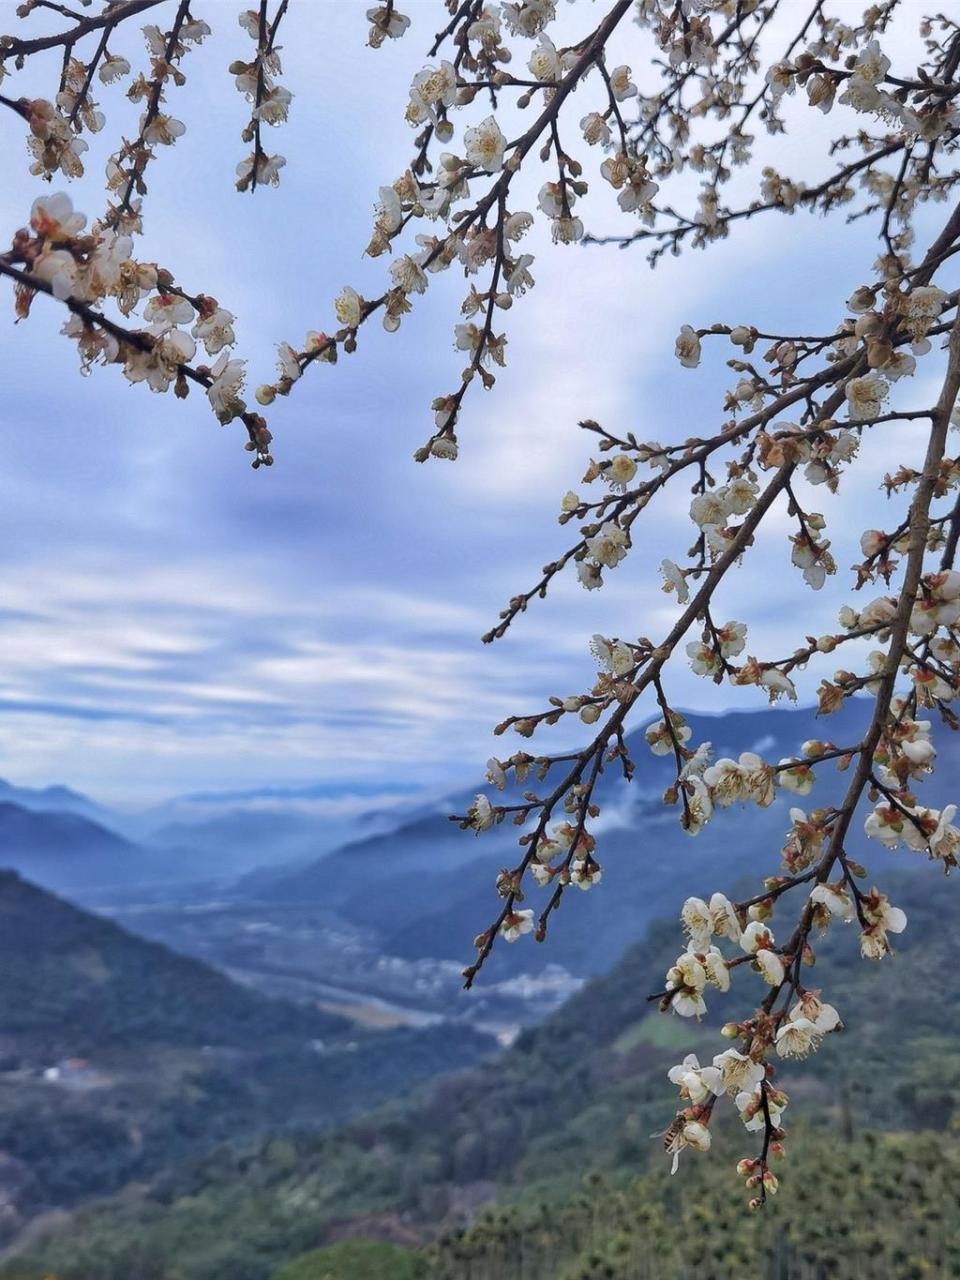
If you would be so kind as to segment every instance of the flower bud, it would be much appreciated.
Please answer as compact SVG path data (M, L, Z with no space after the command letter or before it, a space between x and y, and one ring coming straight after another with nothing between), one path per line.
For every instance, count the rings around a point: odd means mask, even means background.
M848 308L855 313L860 313L872 310L876 303L876 291L868 286L861 286L852 294L847 303Z

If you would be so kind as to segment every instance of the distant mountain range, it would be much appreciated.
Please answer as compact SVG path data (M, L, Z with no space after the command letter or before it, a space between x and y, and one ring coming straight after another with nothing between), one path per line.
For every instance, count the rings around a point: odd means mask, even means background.
M237 874L237 869L249 865L242 853L225 839L216 848L204 843L202 837L186 838L178 845L141 843L127 838L105 823L114 819L107 813L105 818L88 816L82 811L88 807L77 803L75 808L47 808L0 799L0 868L13 869L48 888L75 897L108 889L128 891L154 883L169 884L207 881ZM74 803L73 793L68 793L67 804ZM62 789L50 788L52 794Z
M61 785L53 785L43 788L22 787L0 779L0 802L9 802L34 812L48 812L52 811L76 814L101 823L112 823L117 817L110 810L71 788Z
M264 865L291 867L311 862L350 839L390 830L417 808L420 799L403 788L356 784L336 786L325 784L294 789L267 788L225 793L196 793L137 813L111 809L68 787L29 788L0 780L0 867L13 867L52 889L73 893L110 887L121 890L152 884L228 881Z
M0 783L0 861L52 889L100 906L108 889L122 900L152 884L172 886L217 881L217 891L242 904L283 904L333 913L355 927L372 932L382 953L406 959L469 960L471 939L493 919L498 905L493 888L498 869L518 861L517 829L507 823L478 837L449 823L449 813L466 811L474 790L425 803L417 796L384 811L373 793L374 809L333 820L303 808L305 800L329 802L329 788L270 789L225 795L220 811L208 811L215 798L197 795L162 811L180 816L133 838L116 834L107 811L64 787L34 792ZM514 947L498 946L489 966L492 977L507 977L558 963L580 977L606 971L652 919L675 912L687 893L726 889L777 870L790 807L830 804L841 792L844 778L829 764L806 802L784 793L766 810L752 808L748 816L753 864L743 851L741 806L718 813L700 836L692 840L679 829L676 810L663 807L660 796L672 779L672 761L651 755L640 730L629 737L638 775L628 786L610 769L599 783L598 856L605 872L602 884L587 894L570 892L542 948L527 938ZM834 716L820 720L811 707L689 716L694 742L710 740L718 757L756 749L771 761L794 755L805 738L821 737L852 744L862 731L869 703L854 700ZM925 788L932 803L950 800L950 781L960 773L960 741L946 729L939 733L940 768ZM889 862L889 856L874 847L868 857ZM529 901L534 907L545 891L532 888ZM53 807L61 799L69 811Z
M735 807L720 812L697 838L689 838L679 827L677 810L662 805L662 791L673 781L672 760L652 756L640 732L627 739L638 767L634 781L626 785L613 769L602 777L596 793L603 811L595 826L604 881L589 893L570 891L542 947L527 937L515 945L498 945L489 964L490 978L539 969L553 961L582 976L605 972L653 919L676 913L685 896L752 883L777 871L791 807L826 805L839 797L845 780L830 764L820 770L820 781L806 801L783 792L768 809ZM493 885L499 869L518 862L517 829L508 822L477 837L449 822L448 814L465 812L473 792L458 795L388 832L351 843L312 864L295 868L262 869L239 881L232 894L255 901L313 904L337 911L353 923L375 930L386 953L407 958L436 957L468 961L473 937L489 924L499 906ZM774 709L714 716L689 715L694 742L711 741L718 758L757 749L768 761L794 757L803 741L815 736L853 745L862 731L867 704L854 702L829 719L818 719L812 709ZM931 800L946 800L960 760L960 741L946 730L939 735L940 769L928 785ZM869 863L887 865L896 859L875 845L869 852ZM547 893L533 886L526 905L536 906ZM851 852L866 843L857 831L851 838ZM518 796L515 790L506 791L505 803ZM478 788L497 798L486 783Z

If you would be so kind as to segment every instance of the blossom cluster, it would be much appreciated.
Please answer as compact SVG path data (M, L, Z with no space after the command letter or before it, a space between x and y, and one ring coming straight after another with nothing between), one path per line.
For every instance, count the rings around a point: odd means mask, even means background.
M291 91L276 80L282 71L279 47L274 43L285 5L278 6L274 19L270 22L266 5L262 4L258 10L244 10L239 16L240 26L257 45L252 59L238 59L231 63L229 70L234 77L237 89L252 106L250 121L242 133L243 142L253 143L253 151L237 167L237 190L242 192L262 186L279 186L280 172L287 160L280 154L268 154L261 144L261 125L277 126L287 120L292 97Z
M133 259L133 237L99 224L87 233L85 215L74 210L70 196L60 193L35 200L28 225L17 232L8 259L18 281L16 303L19 316L27 316L38 289L67 304L71 313L60 332L77 343L82 368L86 373L95 364L118 365L130 383L145 383L152 392L173 391L179 399L188 395L190 381L202 385L215 416L224 425L240 417L248 428L249 442L261 462L269 460L270 433L260 416L249 414L241 396L245 375L244 362L231 356L229 349L235 343L234 316L209 295L189 296L177 286L168 270ZM100 308L110 300L126 320L140 312L141 327L123 326L110 320ZM193 363L200 347L207 357L217 357L211 365Z

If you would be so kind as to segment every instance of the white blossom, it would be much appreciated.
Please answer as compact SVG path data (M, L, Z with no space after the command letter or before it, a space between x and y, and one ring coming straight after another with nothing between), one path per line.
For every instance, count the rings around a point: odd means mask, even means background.
M513 942L533 930L533 911L529 909L508 912L500 926L500 931L506 942Z
M465 154L468 163L487 172L498 172L503 166L506 140L493 116L489 116L478 125L467 130L464 136Z
M676 357L684 367L695 368L699 365L701 354L701 345L699 337L691 325L686 324L681 327L680 333L676 341Z

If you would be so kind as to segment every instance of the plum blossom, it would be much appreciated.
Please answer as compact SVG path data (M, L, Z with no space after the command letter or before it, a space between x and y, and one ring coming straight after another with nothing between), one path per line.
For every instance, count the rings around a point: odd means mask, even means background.
M74 210L71 198L66 193L58 192L50 196L37 198L33 203L30 218L30 225L37 235L49 241L70 239L78 235L86 225L87 219L84 215Z
M701 959L706 977L707 983L722 992L729 991L731 983L729 969L727 963L720 950L716 946L711 946L701 953Z
M904 324L912 338L915 352L922 352L929 348L926 335L945 307L949 296L936 285L923 285L915 287L900 299L900 308Z
M595 634L592 639L590 648L593 655L597 660L601 668L614 675L624 675L636 665L636 660L632 648L621 641L609 641L599 634Z
M700 339L695 330L690 325L686 324L681 327L680 333L676 341L676 357L684 367L695 368L699 365L701 356L701 344Z
M600 883L602 876L602 869L599 864L590 859L573 862L569 878L571 883L580 890L585 891Z
M740 946L744 952L754 957L754 965L766 982L772 986L778 986L783 982L785 972L783 962L774 949L775 944L773 934L763 921L753 920L745 928L740 939Z
M623 492L636 475L637 465L633 458L625 453L620 453L604 468L603 477L613 490Z
M598 145L605 146L609 145L612 139L612 131L603 116L598 112L590 112L580 120L580 125L585 141L590 145Z
M860 901L863 915L867 922L861 931L860 944L861 954L867 959L880 959L891 951L887 933L899 934L905 929L907 922L906 914L901 909L892 906L886 896L874 888Z
M767 1095L767 1112L773 1125L778 1127L783 1112L787 1104L787 1096L780 1091L772 1089L762 1084L758 1084L754 1089L743 1091L736 1095L735 1102L746 1130L752 1132L763 1131L766 1122L764 1112L762 1089L766 1087Z
M335 311L338 323L345 327L355 328L360 324L362 311L362 299L355 289L346 285L335 300Z
M737 1050L731 1048L713 1057L713 1065L719 1072L720 1091L735 1096L745 1091L751 1093L764 1077L765 1073L763 1065Z
M506 942L514 942L524 935L531 932L534 926L533 921L533 911L529 909L515 911L511 911L506 914L500 926L500 931Z
M862 421L874 418L881 414L883 401L888 394L889 386L885 379L874 373L852 379L846 384L845 391L850 419L854 421Z
M785 868L792 873L802 871L817 859L822 852L823 832L816 822L810 820L802 809L790 808L789 815L792 823L782 851Z
M700 1103L711 1096L716 1096L722 1092L721 1073L716 1066L702 1068L696 1055L688 1054L682 1063L669 1069L668 1079L679 1087L681 1099L695 1105Z
M673 753L675 749L674 740L682 746L692 737L692 730L679 713L670 712L670 725L662 719L648 726L644 733L645 738L653 754L657 756L664 756Z
M207 314L202 314L192 328L192 336L202 343L208 355L215 355L222 351L224 347L233 345L236 341L233 326L234 316L224 308L216 307Z
M534 286L535 281L529 270L534 261L534 255L521 253L510 268L506 278L507 290L510 295L521 295Z
M788 758L780 761L780 767L777 771L777 778L783 789L792 793L803 796L808 795L813 788L815 781L815 775L810 766L802 762L791 762Z
M245 405L240 396L245 380L245 362L238 359L230 359L228 352L223 352L211 370L211 383L207 390L207 396L213 410L220 422L226 424L244 411Z
M784 1022L778 1030L776 1036L776 1050L781 1057L803 1058L818 1047L820 1037L815 1023L802 1015Z
M488 797L482 794L477 794L468 811L469 825L478 833L488 829L495 823L495 812Z
M741 935L738 919L731 903L721 892L712 894L709 904L700 898L690 897L685 901L681 914L681 920L691 948L698 953L705 953L710 946L711 939L714 934L739 942Z
M877 41L872 39L863 49L854 64L853 73L838 101L849 105L859 112L880 113L895 110L895 102L876 87L882 82L890 68L890 60L883 54Z
M675 1174L678 1168L680 1151L687 1147L699 1151L705 1151L709 1149L711 1144L711 1136L710 1131L702 1122L694 1120L686 1120L671 1137L666 1147L667 1152L672 1155L671 1173Z
M410 104L407 111L407 119L412 124L419 124L428 118L436 124L438 120L438 108L451 106L455 101L457 89L457 76L453 64L448 61L442 61L439 67L426 67L414 77L410 93Z
M552 40L547 35L542 34L539 42L529 57L527 65L534 78L541 81L555 81L559 79L562 71L562 59Z
M506 139L493 116L489 116L477 126L467 130L464 136L465 157L471 165L489 172L497 172L503 168Z
M678 603L683 604L689 600L689 590L684 573L674 561L665 558L661 563L660 569L664 579L663 591L667 593L676 592Z
M852 921L856 915L854 903L843 888L826 884L817 884L811 892L810 901L821 906L831 915L845 921Z
M593 590L602 586L601 566L586 560L577 561L576 573L581 586L588 590Z
M636 84L632 82L630 66L620 65L611 70L609 75L612 92L617 101L623 101L638 94L638 90Z
M606 521L594 535L586 540L586 551L601 565L611 568L616 567L626 556L628 547L627 536L621 528L614 521Z
M686 798L686 802L680 815L681 828L689 835L694 836L698 834L712 817L714 808L711 793L701 777L694 774L690 774L684 778L682 785Z
M103 84L111 84L129 74L132 67L127 59L119 55L107 53L104 57L98 70L98 76Z
M702 994L707 984L707 973L699 958L693 953L688 951L681 955L668 972L666 978L666 989L672 996L670 1003L671 1009L681 1017L701 1017L706 1011L706 1005Z
M820 1000L818 992L803 991L798 1002L790 1009L789 1018L793 1021L802 1018L808 1020L814 1027L819 1035L842 1029L842 1023L836 1009L831 1005Z
M410 18L397 10L391 8L384 4L366 10L366 16L371 25L368 37L368 43L371 48L379 48L387 37L395 40L402 37L410 25Z
M500 5L500 15L511 34L532 38L539 34L556 18L556 0L511 0Z
M754 752L743 752L737 761L729 758L721 758L703 772L703 780L710 789L714 801L723 808L737 801L751 801L764 808L770 805L775 797L774 782L774 771Z

